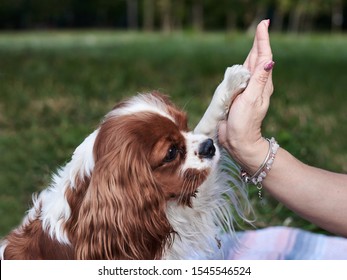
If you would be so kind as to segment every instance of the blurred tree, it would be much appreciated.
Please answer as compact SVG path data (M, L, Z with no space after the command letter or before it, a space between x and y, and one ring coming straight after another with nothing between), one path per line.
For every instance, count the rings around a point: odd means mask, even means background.
M177 30L182 30L184 27L184 21L186 14L186 6L187 4L185 0L175 0L175 4L173 6L173 11L172 26Z
M224 0L225 10L226 17L225 21L226 29L229 31L235 30L237 27L237 16L240 5L239 6L238 0Z
M247 29L253 29L258 21L265 17L272 17L272 28L277 31L289 30L295 32L315 30L328 30L339 31L344 30L347 26L344 20L344 14L347 10L347 0L219 0L128 0L53 0L45 1L23 0L0 0L0 28L5 29L44 28L57 28L66 27L70 28L99 27L109 27L135 29L154 30L159 27L166 32L176 29L191 28L198 31L221 29L235 30L236 28Z
M137 29L138 27L138 0L126 0L127 6L127 25L129 29Z
M332 31L342 31L344 19L343 12L343 6L344 8L343 2L345 1L341 0L332 0L331 15L331 21Z
M293 9L291 9L289 17L289 31L297 33L300 29L300 22L302 19L305 9L305 5L307 4L307 0L301 1L296 0L292 2L294 2Z
M297 33L301 31L312 31L315 20L319 14L325 14L329 12L331 1L319 0L303 0L299 1L297 0L293 1L294 5L290 12L289 21L289 31Z
M143 3L143 27L145 31L152 31L154 30L155 12L154 8L154 4L153 0L144 0Z
M203 0L193 0L192 5L192 21L193 29L196 31L202 31L204 28L204 13Z
M171 32L172 26L171 4L171 0L157 0L158 2L159 9L160 13L161 24L161 28L164 33L168 33Z
M271 24L272 29L275 31L280 31L284 30L284 23L285 17L293 7L295 3L294 1L290 0L274 0L274 5L273 18Z
M331 0L330 1L322 0L311 0L307 2L307 4L305 12L305 16L303 19L303 23L302 30L305 31L313 31L316 19L317 19L319 15L326 15L330 14L331 8Z
M262 19L266 18L267 13L267 9L271 1L269 0L258 0L254 10L256 12L252 15L251 16L252 20L250 20L250 23L248 27L248 32L254 33L254 29L255 30L257 25Z

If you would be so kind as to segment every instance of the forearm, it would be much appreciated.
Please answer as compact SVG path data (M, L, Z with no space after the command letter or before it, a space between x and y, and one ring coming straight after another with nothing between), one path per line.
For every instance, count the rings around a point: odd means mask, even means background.
M244 92L236 97L230 108L227 120L220 123L219 128L219 141L248 174L257 175L253 178L244 173L245 178L259 179L264 177L263 169L258 171L259 167L263 167L263 163L268 154L269 142L262 138L261 126L268 109L273 91L272 76L272 69L274 65L268 31L269 21L265 20L258 24L254 41L252 48L244 64L251 71L251 77L248 85ZM277 153L271 169L262 183L265 189L291 209L312 222L330 231L347 237L347 220L346 216L347 210L347 175L333 173L306 165L298 160L285 150L280 148ZM269 154L271 160L272 154Z
M304 164L295 158L285 150L279 149L271 171L270 171L263 184L265 189L271 193L274 197L286 205L286 206L313 223L331 232L341 235L347 236L347 220L346 216L347 210L347 175L330 172Z
M307 165L301 162L285 150L280 148L277 153L275 160L270 171L263 182L264 189L269 192L272 196L303 217L321 227L331 232L341 235L347 236L347 220L346 216L347 210L347 175L334 173ZM243 158L239 158L240 164L244 166L252 175L264 159L268 145L267 141L261 141L251 152L242 152Z

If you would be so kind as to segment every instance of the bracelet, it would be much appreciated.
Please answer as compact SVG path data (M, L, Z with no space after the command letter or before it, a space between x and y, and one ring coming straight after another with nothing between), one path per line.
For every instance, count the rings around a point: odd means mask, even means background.
M252 176L245 171L246 170L241 169L241 179L246 183L252 183L257 186L259 199L262 199L261 191L262 189L262 182L265 178L271 169L272 166L279 146L275 139L273 137L270 139L266 138L266 139L269 143L269 149L267 154L263 162L256 172L255 172L253 176Z

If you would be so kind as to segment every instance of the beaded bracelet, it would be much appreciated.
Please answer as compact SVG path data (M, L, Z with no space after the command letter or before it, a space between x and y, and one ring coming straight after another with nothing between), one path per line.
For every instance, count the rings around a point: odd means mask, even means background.
M257 186L259 199L262 199L262 193L261 195L262 186L262 182L265 178L271 169L272 166L279 146L275 139L273 137L270 139L266 138L266 139L269 143L269 149L265 159L259 168L254 174L253 176L252 176L245 171L246 170L241 169L241 179L246 183L252 183Z

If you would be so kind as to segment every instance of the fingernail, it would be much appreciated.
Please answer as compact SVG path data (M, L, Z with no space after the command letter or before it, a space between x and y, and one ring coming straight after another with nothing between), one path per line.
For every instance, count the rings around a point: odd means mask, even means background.
M273 61L269 61L271 62L266 63L264 67L264 70L268 72L272 70L275 64L275 62Z
M270 19L265 19L265 21L268 27L269 27L271 22Z

